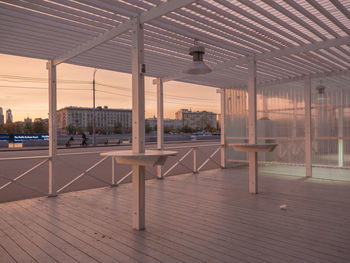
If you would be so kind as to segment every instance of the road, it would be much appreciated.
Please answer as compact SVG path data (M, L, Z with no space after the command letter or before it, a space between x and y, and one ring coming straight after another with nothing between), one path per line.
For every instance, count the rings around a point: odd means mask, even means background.
M60 149L58 151L56 184L58 189L65 185L84 171L102 159L99 153L109 151L124 150L131 149L130 145L124 146L119 144L118 146ZM49 150L33 150L29 151L10 151L0 152L0 187L9 181L2 178L4 177L13 179L30 169L44 160L43 158L33 159L20 159L24 157L47 156ZM200 166L219 146L219 141L203 142L179 143L174 143L166 144L165 147L172 150L178 151L177 157L169 157L163 169L166 171L193 147L199 148L197 166ZM48 188L48 162L33 170L17 181L20 183L25 184L47 194ZM0 190L0 203L11 201L43 196L44 194L27 188L15 183L11 183L10 185ZM63 192L75 191L106 186L107 184L86 174L64 190ZM109 158L89 172L92 175L107 182L111 182L111 168L112 160ZM170 172L169 176L191 172L193 165L193 154L191 153L184 159L183 163ZM117 164L117 179L119 180L131 171L131 166ZM146 167L146 179L156 178L156 168L152 167ZM218 165L211 160L203 168L203 170L218 168ZM220 150L213 158L216 162L220 163ZM153 149L157 146L153 144L145 146L148 149ZM131 177L129 177L122 183L127 183L131 181ZM19 158L15 160L1 160L5 158Z

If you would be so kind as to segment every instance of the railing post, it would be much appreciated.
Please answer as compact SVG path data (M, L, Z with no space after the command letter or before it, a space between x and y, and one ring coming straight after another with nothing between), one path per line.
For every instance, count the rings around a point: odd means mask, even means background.
M197 162L197 157L198 151L197 147L193 147L193 173L198 173Z
M56 159L57 137L57 124L56 126L57 118L57 97L56 82L57 84L56 77L56 67L51 59L47 63L48 74L49 86L49 184L48 189L49 187L48 193L50 197L57 196L55 181L56 173Z
M112 156L112 180L111 185L112 187L117 186L117 179L116 181L117 175L117 165L115 157Z
M306 76L308 77L305 77L305 88L304 92L305 96L305 159L306 177L312 177L312 148L311 127L311 80L310 76Z
M163 111L163 82L161 78L158 78L157 81L157 148L158 150L162 150L164 146L164 127L163 120L164 116ZM162 166L157 166L157 178L159 179L163 179L162 168Z

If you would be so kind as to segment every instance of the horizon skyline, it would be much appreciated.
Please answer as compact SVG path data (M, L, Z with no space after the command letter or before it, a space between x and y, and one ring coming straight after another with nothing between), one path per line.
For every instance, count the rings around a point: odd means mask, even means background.
M48 114L48 86L46 64L45 60L36 59L0 54L0 90L3 96L0 96L0 104L3 109L11 109L14 117L14 122L22 120L30 115L40 118L47 118ZM185 108L194 108L200 111L205 110L219 113L220 95L216 93L216 88L197 85L174 81L164 83L164 118L174 118L174 114L178 109ZM62 64L57 69L57 109L72 105L79 107L92 107L92 79L94 68L79 66L68 64ZM100 69L96 73L96 105L107 106L111 108L131 109L131 74L123 73ZM156 116L156 85L153 85L153 78L149 77L145 77L145 118Z
M25 122L26 119L30 119L33 121L36 119L40 119L44 120L49 118L37 117L34 116L34 117L27 115L27 117L24 117L23 120L15 120L11 123L20 122ZM96 110L98 107L102 107L103 110L104 106L108 106L108 109L113 110L133 110L130 108L109 108L108 104L103 106L96 106ZM88 107L70 106L66 106L64 107L56 110L59 111L63 109L71 107L76 108L87 108L92 109L92 107ZM156 114L152 115L154 116L145 117L145 119L148 119L157 118ZM206 111L206 110L200 110L202 111L196 110L189 109L191 110L189 111L196 112ZM176 117L172 118L164 117L164 119L176 119ZM174 112L174 116L176 112L185 108L181 108ZM216 112L212 112L210 113L214 113L217 115L221 114ZM10 109L12 113L13 118L14 117L12 109ZM0 108L1 109L5 110L4 109L1 105ZM6 124L6 121L3 123ZM4 114L1 115L5 116ZM207 112L211 112L209 111L207 111ZM6 110L8 110L7 108Z

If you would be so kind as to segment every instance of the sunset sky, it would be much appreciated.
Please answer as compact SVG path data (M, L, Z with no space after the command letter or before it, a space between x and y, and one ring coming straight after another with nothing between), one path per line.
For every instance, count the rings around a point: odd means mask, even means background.
M3 107L4 115L7 109L11 109L14 117L14 121L23 121L24 118L29 117L33 119L39 117L44 118L48 118L48 91L46 61L42 60L0 54L0 107ZM219 113L220 101L215 88L206 87L178 82L172 81L164 84L164 110L166 118L174 118L177 110L182 108L186 108L194 110L207 110ZM57 67L58 91L58 109L69 106L92 107L92 86L93 68L63 64ZM104 70L98 70L96 74L96 106L107 106L110 108L131 108L131 75L127 74ZM146 117L151 117L156 114L156 86L152 84L153 78L146 78Z

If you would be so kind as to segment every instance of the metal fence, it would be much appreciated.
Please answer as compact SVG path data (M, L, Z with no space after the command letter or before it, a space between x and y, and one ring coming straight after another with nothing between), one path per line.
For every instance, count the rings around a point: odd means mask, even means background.
M132 173L130 165L117 164L114 158L108 157L101 157L100 153L106 151L90 151L86 152L76 152L58 153L56 165L57 173L55 180L56 184L57 194L65 192L73 191L105 186L117 186L123 183L130 182ZM22 157L12 157L0 158L1 167L3 167L0 176L0 202L9 201L33 197L49 195L48 190L48 162L51 157L45 156L26 156ZM168 147L165 149L178 151L178 155L174 157L169 157L166 163L162 168L161 178L179 174L190 173L197 173L206 169L211 169L220 168L220 150L222 146L219 144L205 144L193 146L180 146ZM157 178L157 167L146 167L146 179ZM22 162L21 166L18 162Z

